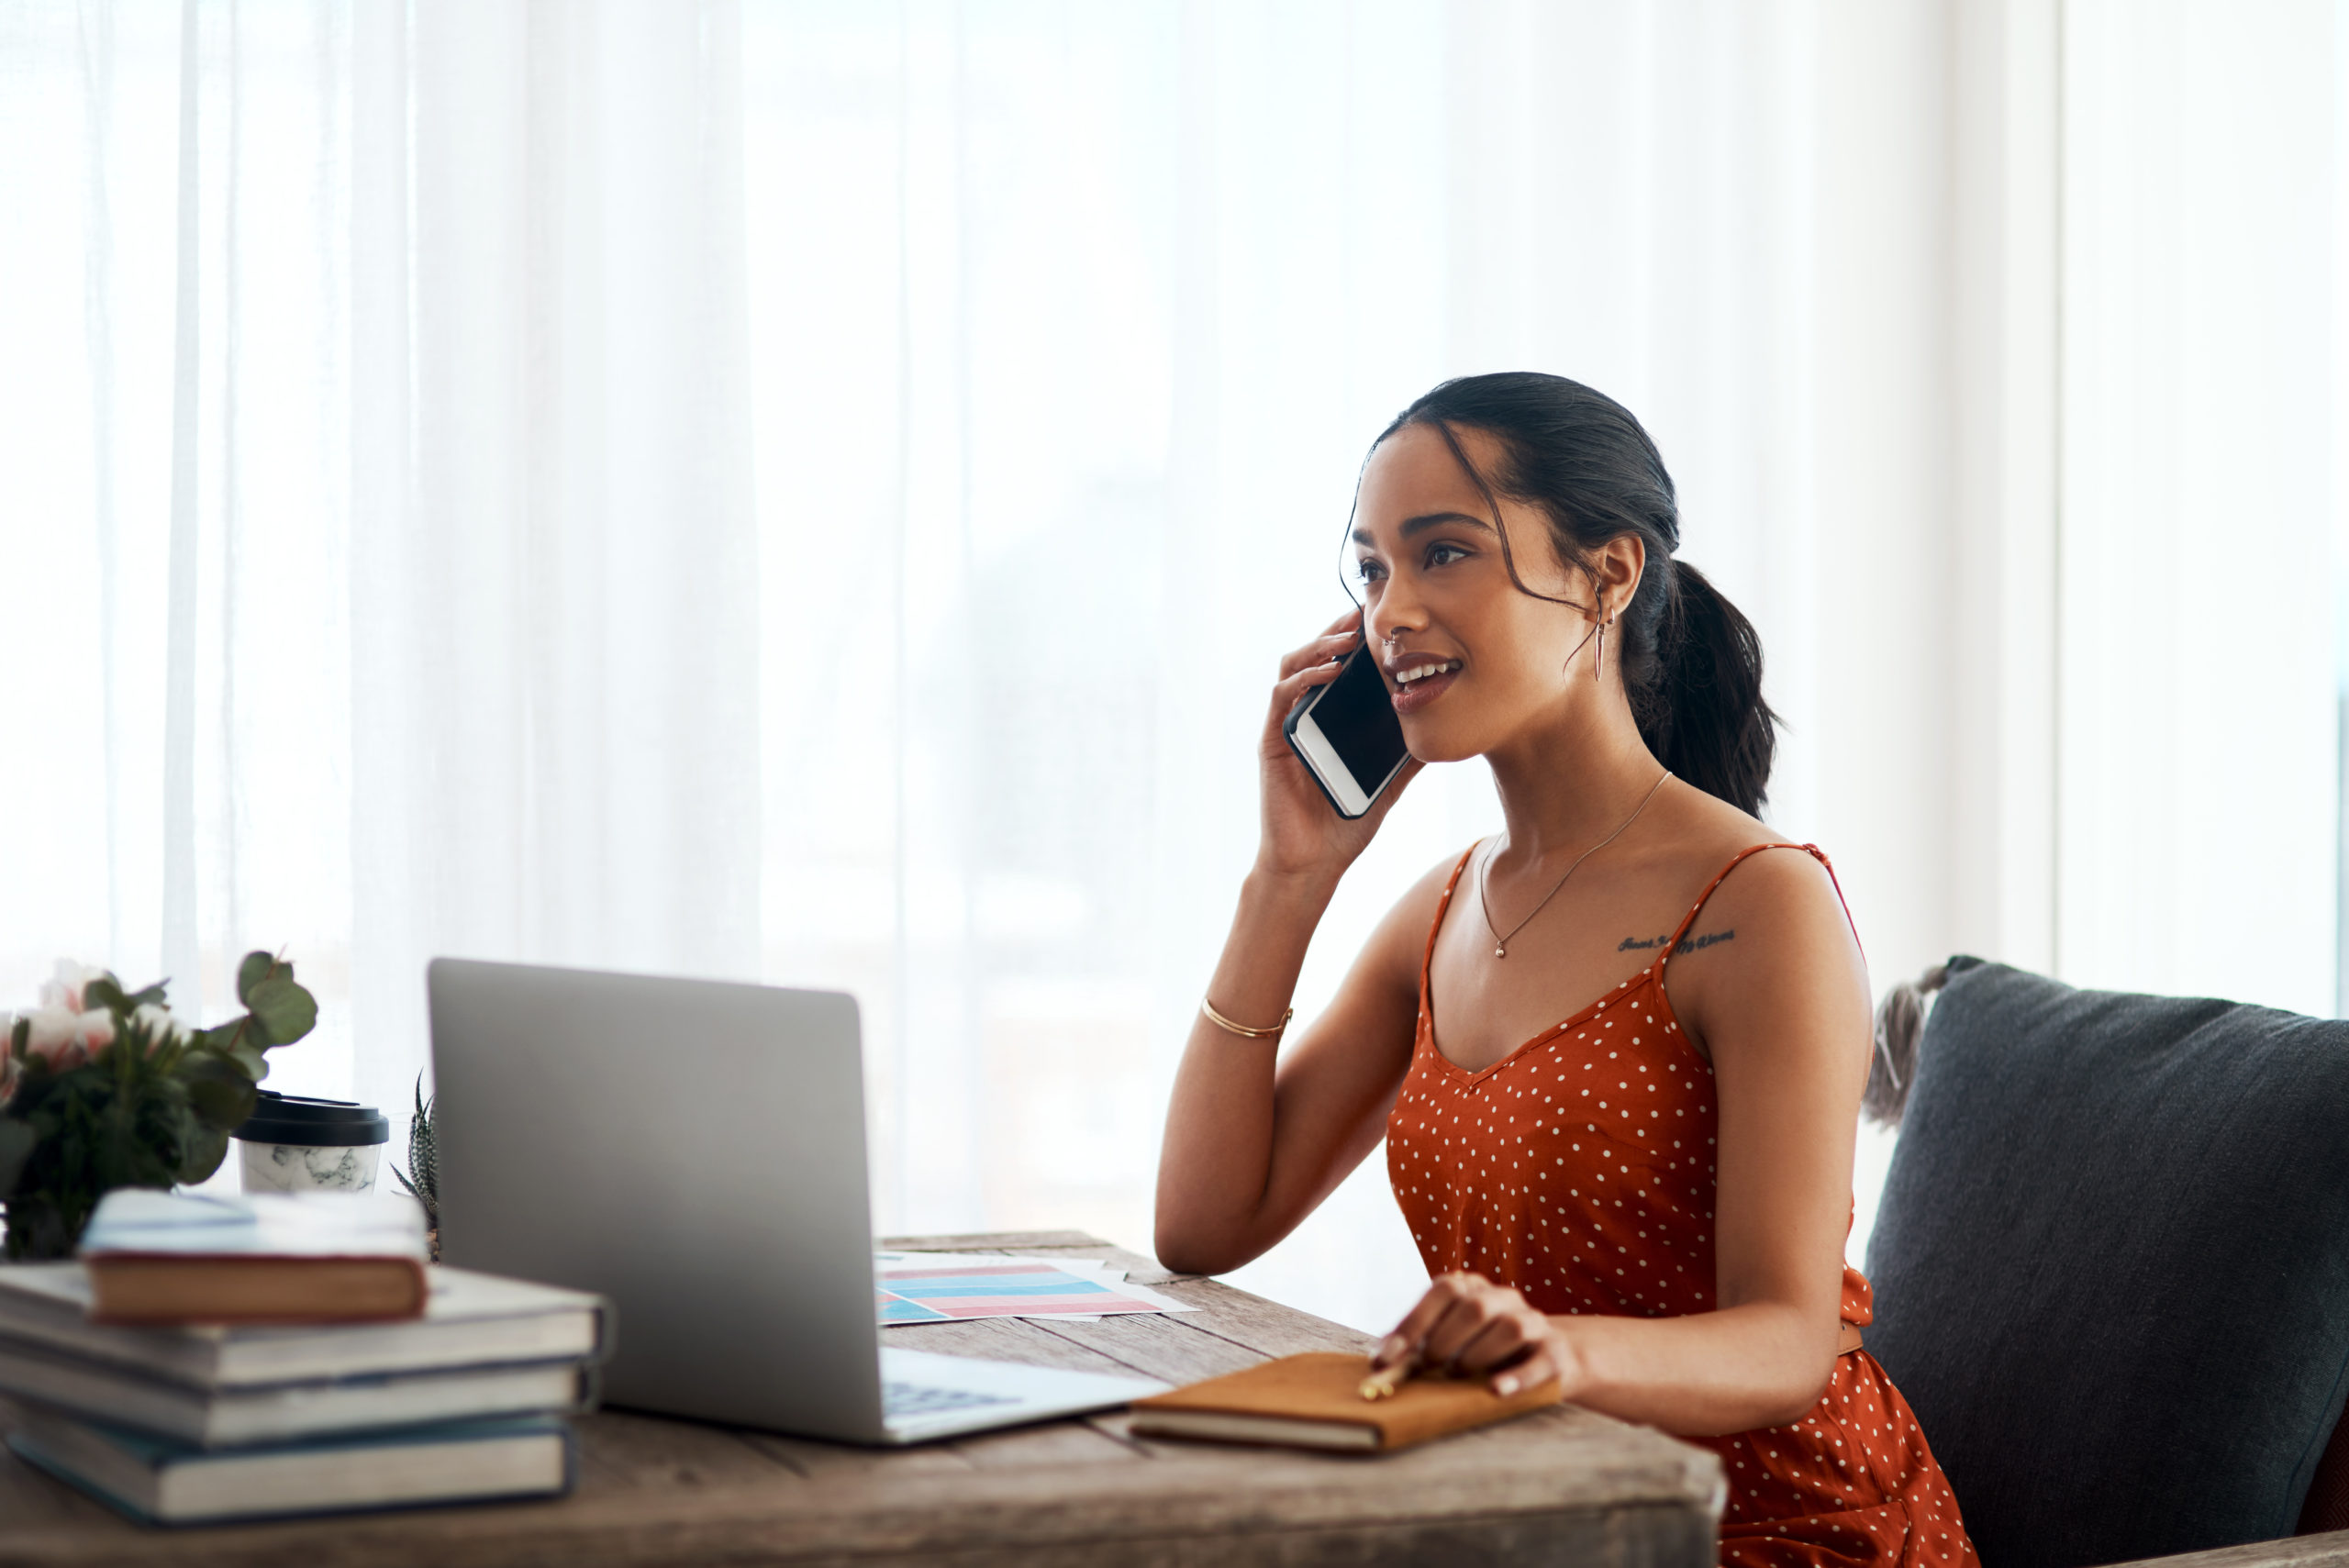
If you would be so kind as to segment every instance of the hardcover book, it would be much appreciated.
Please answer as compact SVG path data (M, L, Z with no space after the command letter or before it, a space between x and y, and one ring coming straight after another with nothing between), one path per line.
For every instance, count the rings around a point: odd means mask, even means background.
M442 1265L429 1267L429 1295L421 1318L362 1324L283 1326L199 1324L124 1328L89 1321L94 1292L83 1263L66 1262L0 1266L0 1345L63 1351L81 1360L139 1372L198 1390L264 1386L492 1364L608 1358L614 1330L609 1303L597 1295Z
M396 1319L422 1315L429 1293L426 1266L429 1251L421 1207L335 1195L249 1195L230 1197L120 1188L102 1197L78 1246L93 1286L93 1320L120 1324L218 1322L339 1322Z
M554 1419L477 1422L222 1452L207 1451L50 1411L29 1410L6 1440L26 1460L144 1522L180 1524L555 1495L568 1491L575 1471L573 1442L566 1424Z
M199 1448L223 1448L290 1441L361 1429L419 1426L464 1419L577 1411L591 1407L597 1388L594 1370L574 1361L477 1367L265 1386L202 1390L50 1350L0 1340L0 1393Z

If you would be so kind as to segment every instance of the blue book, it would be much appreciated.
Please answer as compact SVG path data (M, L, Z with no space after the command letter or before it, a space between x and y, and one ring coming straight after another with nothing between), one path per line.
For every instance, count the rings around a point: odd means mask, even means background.
M556 1496L568 1492L576 1473L575 1448L567 1422L551 1418L460 1423L387 1433L366 1433L256 1449L212 1451L53 1411L27 1407L6 1440L19 1457L144 1523L190 1524Z

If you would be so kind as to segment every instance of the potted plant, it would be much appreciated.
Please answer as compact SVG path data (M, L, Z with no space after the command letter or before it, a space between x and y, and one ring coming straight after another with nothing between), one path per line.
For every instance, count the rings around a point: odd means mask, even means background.
M437 1262L440 1257L437 1177L437 1141L433 1119L437 1098L429 1099L422 1095L420 1073L416 1084L416 1109L410 1124L408 1145L409 1170L404 1172L395 1165L392 1172L408 1194L414 1196L425 1211L430 1256Z
M161 983L128 993L110 973L62 962L34 1011L9 1020L0 1014L7 1048L0 1060L0 1199L6 1207L6 1253L12 1260L68 1257L100 1195L121 1186L166 1188L210 1177L226 1155L230 1132L252 1114L267 1051L298 1040L314 1028L317 1006L283 958L254 951L239 966L236 990L245 1013L209 1029L194 1029L169 1012Z

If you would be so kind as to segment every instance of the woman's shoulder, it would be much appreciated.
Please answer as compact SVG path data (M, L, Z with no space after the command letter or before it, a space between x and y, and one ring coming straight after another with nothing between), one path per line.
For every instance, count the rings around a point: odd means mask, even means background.
M1698 966L1711 978L1739 991L1758 973L1787 973L1822 963L1833 965L1862 962L1856 930L1831 869L1810 846L1767 834L1730 853L1691 890L1692 927L1688 938L1717 962Z
M1675 884L1687 887L1692 900L1720 915L1793 909L1831 911L1841 922L1842 900L1823 850L1787 835L1730 804L1700 794L1674 840L1668 873Z
M1408 887L1390 910L1389 918L1401 918L1407 925L1413 920L1421 920L1420 930L1424 938L1448 893L1461 885L1467 864L1483 839L1450 851L1431 864Z
M1745 817L1745 827L1725 824L1722 834L1693 846L1683 864L1689 929L1675 948L1665 980L1671 1002L1698 1049L1708 1054L1764 1019L1852 1001L1864 1019L1868 1006L1865 957L1831 870L1815 848Z
M1457 877L1480 840L1448 853L1423 871L1392 904L1370 939L1370 945L1397 974L1407 974L1416 989L1419 967L1443 907L1447 890L1459 885Z
M1842 899L1829 864L1818 847L1780 837L1763 838L1729 857L1719 872L1709 906L1730 914L1739 908L1780 909L1794 907L1835 912L1840 924Z

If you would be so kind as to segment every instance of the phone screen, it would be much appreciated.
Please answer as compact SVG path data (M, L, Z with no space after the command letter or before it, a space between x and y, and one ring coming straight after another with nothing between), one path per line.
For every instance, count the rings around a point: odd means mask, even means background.
M1362 816L1408 757L1404 737L1387 689L1365 644L1358 642L1336 678L1308 694L1286 726L1291 744L1342 816Z

